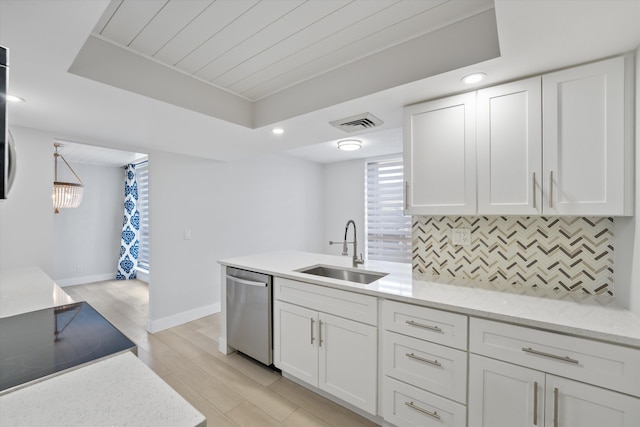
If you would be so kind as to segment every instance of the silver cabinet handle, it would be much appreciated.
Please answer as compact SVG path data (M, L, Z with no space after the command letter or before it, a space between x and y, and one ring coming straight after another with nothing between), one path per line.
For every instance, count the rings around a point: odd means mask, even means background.
M535 210L536 208L536 175L534 171L532 174L532 206Z
M437 326L433 326L427 325L413 321L414 320L406 320L405 323L409 325L426 329L438 332L442 332L442 329Z
M407 181L405 181L405 209L408 210L409 208L409 182Z
M319 347L322 347L323 342L322 333L322 327L323 323L320 319L319 321Z
M566 362L575 364L579 364L579 360L573 359L568 356L559 356L554 354L543 352L536 350L535 350L530 347L526 348L522 348L522 351L529 353L554 359L559 360Z
M310 343L313 345L315 339L314 334L314 322L315 322L313 318L310 318Z
M558 427L559 425L559 392L558 388L554 388L554 427Z
M553 208L553 171L550 171L549 174L549 208Z
M538 415L538 383L534 381L534 399L533 406L534 404L533 413L533 423L536 427L538 425L537 421Z
M405 402L405 405L413 409L423 413L429 416L438 420L440 420L441 416L435 411L432 412L418 406L417 406L412 402Z
M436 360L432 360L424 358L417 356L413 353L406 353L405 355L410 358L423 362L436 366L441 367L442 365L441 363Z

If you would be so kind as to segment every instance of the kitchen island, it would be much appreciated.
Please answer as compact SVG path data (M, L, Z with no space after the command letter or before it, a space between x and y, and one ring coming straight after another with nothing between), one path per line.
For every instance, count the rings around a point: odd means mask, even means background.
M274 252L221 260L221 265L271 275L273 284L273 363L285 376L379 424L400 426L505 427L524 425L562 425L566 427L634 427L640 424L640 318L607 295L597 296L501 284L419 275L413 273L411 265L371 261L354 267L351 258L300 252ZM226 343L225 306L225 287L222 287L223 315L219 350L224 353L235 350ZM504 401L509 401L509 411L504 411Z
M0 425L21 426L47 425L52 426L127 426L180 426L189 427L207 425L203 416L130 351L115 353L24 385L9 389L0 396ZM37 317L55 316L50 308L62 309L78 305L52 280L38 268L25 268L1 272L0 277L0 322L15 321L27 314L38 313ZM0 346L15 342L15 329L11 329L13 337L0 337ZM99 325L93 319L85 323L74 327L84 329ZM81 315L74 318L74 325L82 320ZM32 324L24 326L26 331L34 328ZM82 342L77 351L84 350ZM48 333L54 338L53 331Z

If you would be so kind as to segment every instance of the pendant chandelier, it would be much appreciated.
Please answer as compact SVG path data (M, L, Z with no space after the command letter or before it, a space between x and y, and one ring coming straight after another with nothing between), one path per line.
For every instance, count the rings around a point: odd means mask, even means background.
M64 158L58 151L62 144L58 143L54 143L55 150L54 157L55 176L53 190L53 206L55 210L54 213L59 213L59 208L77 208L80 204L82 200L84 189L81 179L79 177ZM62 159L66 165L73 174L79 183L62 182L58 180L58 157L62 158Z

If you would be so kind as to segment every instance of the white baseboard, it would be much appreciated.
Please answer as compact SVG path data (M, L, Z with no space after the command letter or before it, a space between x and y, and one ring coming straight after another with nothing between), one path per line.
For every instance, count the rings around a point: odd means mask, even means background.
M225 355L230 354L236 351L236 349L231 347L227 345L227 342L226 337L219 336L219 341L218 350Z
M136 277L137 279L142 281L148 284L149 282L149 271L140 269L136 269L137 272Z
M113 272L111 273L106 273L102 274L77 277L62 279L58 279L54 280L58 286L63 287L78 285L109 280L115 280L117 272Z
M147 323L147 332L154 333L198 319L204 317L217 313L221 311L221 305L219 302L214 304L201 307L156 320L149 320Z

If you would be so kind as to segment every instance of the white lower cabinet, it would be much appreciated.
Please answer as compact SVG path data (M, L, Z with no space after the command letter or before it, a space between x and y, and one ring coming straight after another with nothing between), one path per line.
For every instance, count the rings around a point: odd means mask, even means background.
M637 427L640 420L640 399L591 385L555 376L531 369L471 354L470 358L469 395L469 427L531 427L535 426L556 427Z
M408 427L640 427L640 349L455 313L375 297L276 277L274 281L274 364L285 373L372 415L382 415L387 426ZM378 330L378 302L382 319ZM383 369L378 382L378 368Z
M274 301L274 365L283 371L312 385L318 386L318 347L315 341L317 335L318 313L312 310L278 301Z
M274 303L274 365L284 372L328 393L371 414L377 414L377 327L282 301L276 299Z
M493 321L471 318L470 329L469 398L469 427L510 427L514 426L575 427L640 427L640 351L628 347Z
M382 308L383 346L382 350L384 379L382 396L383 400L382 408L385 421L398 427L431 426L466 427L467 411L466 405L467 397L467 316L399 302L384 300Z
M640 427L640 399L594 386L547 374L546 379L545 406L546 410L544 426L563 427Z
M399 427L466 427L466 407L463 405L424 390L396 380L385 376L384 381L383 402L384 420Z
M544 399L545 373L472 354L470 358L469 374L469 427L527 427L544 425Z

